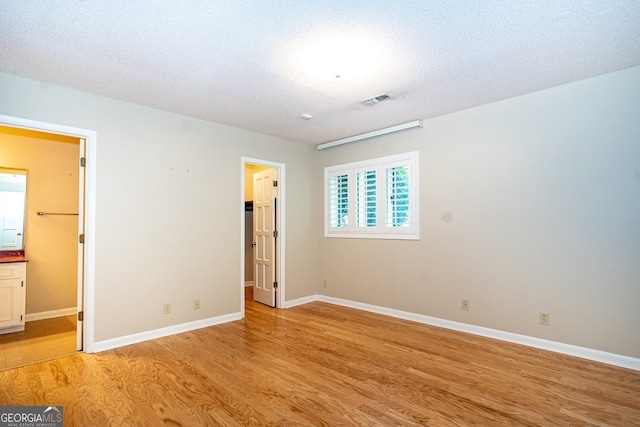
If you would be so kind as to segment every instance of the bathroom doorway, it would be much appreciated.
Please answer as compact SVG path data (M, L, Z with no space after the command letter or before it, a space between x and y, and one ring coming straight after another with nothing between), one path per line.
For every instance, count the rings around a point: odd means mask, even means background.
M28 260L26 287L27 291L25 332L19 336L12 334L0 335L0 350L8 351L15 364L20 362L16 357L19 352L25 364L52 359L78 351L93 352L93 284L94 246L91 240L80 243L93 233L95 175L85 166L94 165L94 159L86 155L95 150L96 132L0 115L0 133L9 133L33 150L35 146L41 147L48 145L49 154L46 163L62 165L56 171L48 170L46 165L38 164L37 150L18 155L29 173L27 190L34 193L27 203L27 226L25 230L25 255ZM61 254L64 261L54 258L50 247ZM63 187L72 188L75 194L63 191ZM30 236L40 238L31 241ZM48 336L53 338L47 343Z
M0 358L8 368L50 359L70 354L82 348L77 342L77 330L80 324L77 320L78 240L77 231L84 216L78 211L80 187L84 183L83 170L78 164L83 152L83 142L80 138L0 125L0 141L3 162L24 171L27 182L22 213L24 225L18 234L24 237L23 244L17 249L26 255L26 274L20 308L24 330L12 333L0 333Z

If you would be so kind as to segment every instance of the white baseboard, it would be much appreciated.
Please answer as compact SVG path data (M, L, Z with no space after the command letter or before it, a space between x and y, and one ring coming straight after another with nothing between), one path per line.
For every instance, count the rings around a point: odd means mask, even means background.
M640 359L626 356L523 335L467 324L409 312L321 295L314 295L285 302L285 307L289 308L317 301L338 305L430 325L500 340L559 353L634 370L640 371ZM197 329L242 319L242 312L215 317L126 336L94 343L93 351L98 352Z
M554 352L630 369L640 371L640 359L593 349L512 333L423 315L342 299L321 295L313 296L287 302L287 308L314 301L319 301L403 319L420 323L468 333Z
M25 326L23 325L19 325L17 326L16 326L5 328L0 329L0 335L2 335L16 332L20 332L25 330Z
M73 307L69 308L43 312L26 314L25 319L26 323L31 321L49 319L58 317L62 317L71 315L75 315L77 312L77 307Z
M94 343L93 352L99 352L154 339L160 338L193 330L242 319L242 313L239 312L210 318L167 327L130 335Z
M245 281L245 287L250 287L254 286L254 281Z
M285 303L285 308L290 308L320 300L321 295L313 295L311 296L305 297L293 300L287 301Z

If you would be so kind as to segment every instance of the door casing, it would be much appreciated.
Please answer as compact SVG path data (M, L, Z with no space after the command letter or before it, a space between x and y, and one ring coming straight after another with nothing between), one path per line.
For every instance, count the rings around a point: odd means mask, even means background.
M239 201L241 230L240 235L240 291L241 311L243 318L245 313L245 303L244 299L245 285L244 259L245 255L244 247L245 241L244 213L245 199L245 171L246 165L250 164L264 166L276 169L278 178L278 214L276 218L276 227L278 231L278 242L275 255L276 263L276 269L278 272L278 291L276 295L276 308L285 308L286 281L285 278L285 256L286 232L285 228L286 196L285 164L262 159L251 158L242 156L241 159L241 170L240 203Z
M84 227L85 241L81 252L84 262L78 264L79 273L78 288L78 301L84 303L77 309L83 311L84 315L82 332L83 351L89 353L94 351L95 265L95 215L96 199L95 195L96 187L96 155L97 135L96 131L72 127L10 116L0 115L0 124L8 126L76 137L85 140L85 182L83 199L84 203Z

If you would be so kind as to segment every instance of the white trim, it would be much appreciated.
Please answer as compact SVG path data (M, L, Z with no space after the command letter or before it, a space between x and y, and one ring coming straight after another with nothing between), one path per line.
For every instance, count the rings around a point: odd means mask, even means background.
M11 333L20 332L25 330L25 325L23 324L15 326L11 327L5 328L0 329L0 336Z
M84 351L88 353L93 352L94 340L95 275L96 197L97 132L95 131L56 124L9 116L0 115L0 124L9 126L77 137L86 139L85 200L85 211L84 280ZM78 292L82 292L82 283L78 283Z
M302 305L316 301L319 301L319 295L314 295L312 296L304 297L289 301L286 302L286 308L291 308L297 306Z
M213 326L242 319L242 313L238 312L206 319L186 323L134 334L94 343L94 351L99 352L129 345L173 335L207 327Z
M240 218L244 218L245 209L244 205L245 197L245 169L247 164L251 164L270 167L278 169L278 213L276 221L278 232L278 243L276 251L276 257L278 265L278 288L276 302L276 308L286 308L285 304L286 284L285 279L286 267L285 263L286 223L285 219L286 195L286 183L285 164L271 161L242 156L240 172L241 173L240 188ZM245 256L245 230L244 221L241 221L240 232L240 284L240 297L242 318L244 317L245 309L245 277L244 270L245 266L244 262Z
M61 309L35 313L26 314L25 319L26 322L55 318L59 317L63 317L77 314L77 307L70 307L72 308Z
M477 326L419 314L337 298L321 295L313 295L289 302L289 307L311 302L318 301L398 318L424 324L467 333L536 348L625 368L640 371L640 358L636 358L603 351L542 339L513 333Z
M245 287L253 287L254 285L254 281L245 281Z

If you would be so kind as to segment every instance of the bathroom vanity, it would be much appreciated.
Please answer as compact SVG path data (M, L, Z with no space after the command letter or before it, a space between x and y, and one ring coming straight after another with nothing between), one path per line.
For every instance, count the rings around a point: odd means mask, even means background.
M0 334L23 331L25 327L26 279L26 268L27 260L23 254L19 255L9 255L5 253L0 258Z

